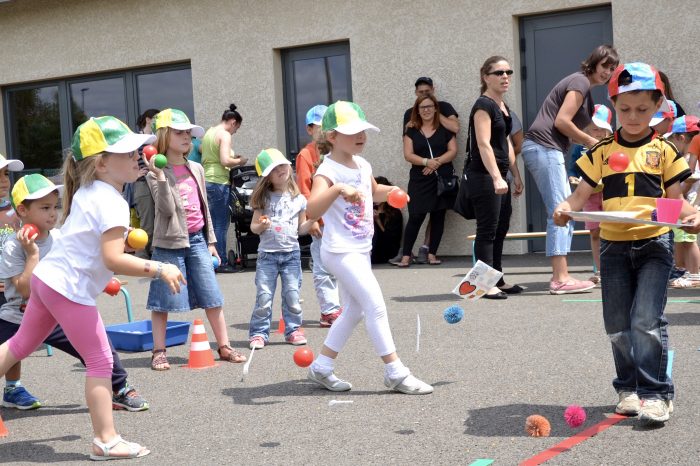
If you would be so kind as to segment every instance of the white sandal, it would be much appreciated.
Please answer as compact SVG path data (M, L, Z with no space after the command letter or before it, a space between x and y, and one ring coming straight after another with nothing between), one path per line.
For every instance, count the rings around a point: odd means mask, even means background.
M124 459L130 459L143 457L149 454L151 451L137 443L124 441L121 436L118 435L109 442L103 444L99 439L95 438L93 440L93 444L101 450L103 454L99 455L91 454L89 459L96 461L102 461ZM128 455L125 456L121 455L112 455L111 450L120 443L125 444L128 448Z

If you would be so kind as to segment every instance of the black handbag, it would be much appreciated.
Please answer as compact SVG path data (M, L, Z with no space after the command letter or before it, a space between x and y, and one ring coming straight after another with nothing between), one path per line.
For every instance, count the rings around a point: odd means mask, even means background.
M454 172L454 167L451 175L443 175L435 172L437 179L437 196L440 197L444 195L449 195L454 194L458 191L459 187L459 178ZM425 137L429 150L431 159L434 158L431 146L428 138L421 132Z
M466 155L464 165L462 177L462 181L459 185L457 196L452 209L467 220L472 220L476 218L473 204L470 198L468 183L468 167L471 160L471 124L470 126L468 136Z

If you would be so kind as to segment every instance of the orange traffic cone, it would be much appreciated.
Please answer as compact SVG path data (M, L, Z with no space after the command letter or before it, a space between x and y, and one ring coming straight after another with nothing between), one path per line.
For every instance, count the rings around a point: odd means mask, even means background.
M278 328L276 332L277 334L281 334L284 335L285 333L285 325L283 315L281 315L278 325Z
M195 319L193 328L189 358L187 367L195 369L213 367L215 364L213 355L207 336L203 322L201 319Z
M0 437L5 437L9 435L9 431L3 422L2 418L0 416Z

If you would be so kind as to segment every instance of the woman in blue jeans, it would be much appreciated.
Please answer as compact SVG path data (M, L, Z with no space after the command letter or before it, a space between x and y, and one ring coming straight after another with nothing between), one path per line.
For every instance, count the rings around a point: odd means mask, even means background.
M216 244L217 252L221 260L220 266L216 269L216 273L230 273L235 271L233 264L227 264L226 238L230 221L229 207L230 201L230 183L229 172L231 168L244 165L248 160L244 157L236 156L233 150L233 143L232 136L239 129L242 122L242 116L237 112L235 104L231 104L223 114L219 124L208 129L201 141L201 162L204 168L208 201L213 228L216 238Z
M602 45L597 47L581 65L581 70L562 79L552 90L545 99L534 121L525 135L522 151L522 157L535 182L545 204L547 217L546 255L551 258L553 273L549 288L551 294L561 294L585 292L595 287L595 283L575 279L568 274L567 255L570 250L573 233L573 223L563 227L556 226L552 219L553 210L571 194L567 178L564 155L568 151L571 141L581 144L586 147L592 147L599 141L582 131L592 120L594 105L590 88L607 83L619 60L616 50L610 45Z
M510 187L506 179L508 171L512 171L514 179L514 193L517 197L522 193L523 187L512 144L508 137L512 129L511 111L502 99L509 88L512 68L506 59L500 56L492 56L485 61L480 70L481 88L482 95L475 102L470 113L469 130L469 162L467 168L467 181L477 223L474 253L476 258L502 272L501 260L504 240L509 228L510 217L512 212ZM522 292L523 288L517 285L509 285L502 279L482 297L489 299L506 299L508 294L516 294Z

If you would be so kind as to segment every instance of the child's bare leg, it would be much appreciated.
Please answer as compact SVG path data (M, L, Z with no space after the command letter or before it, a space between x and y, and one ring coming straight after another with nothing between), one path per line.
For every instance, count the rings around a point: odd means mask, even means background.
M19 361L19 360L15 358L9 350L9 347L7 341L0 346L0 376L6 375Z
M6 380L15 381L20 379L21 377L21 362L18 362L12 366L6 373L5 376Z
M217 342L219 354L223 360L236 363L245 362L247 358L242 354L229 346L229 339L224 314L221 306L204 310L214 333L215 338Z
M91 377L86 377L85 394L95 436L101 443L107 443L113 440L117 435L114 425L114 421L112 411L112 395L111 378ZM110 451L110 456L129 456L129 449L127 444L120 442L113 447ZM94 455L104 455L103 451L93 444L92 449Z
M683 269L685 268L685 257L686 255L684 245L687 243L678 242L674 242L674 257L675 267Z
M151 312L152 329L154 345L154 350L165 349L166 331L167 326L167 322L168 312Z
M700 249L695 241L690 243L683 243L688 245L686 254L685 255L685 267L690 274L696 274L700 273Z

